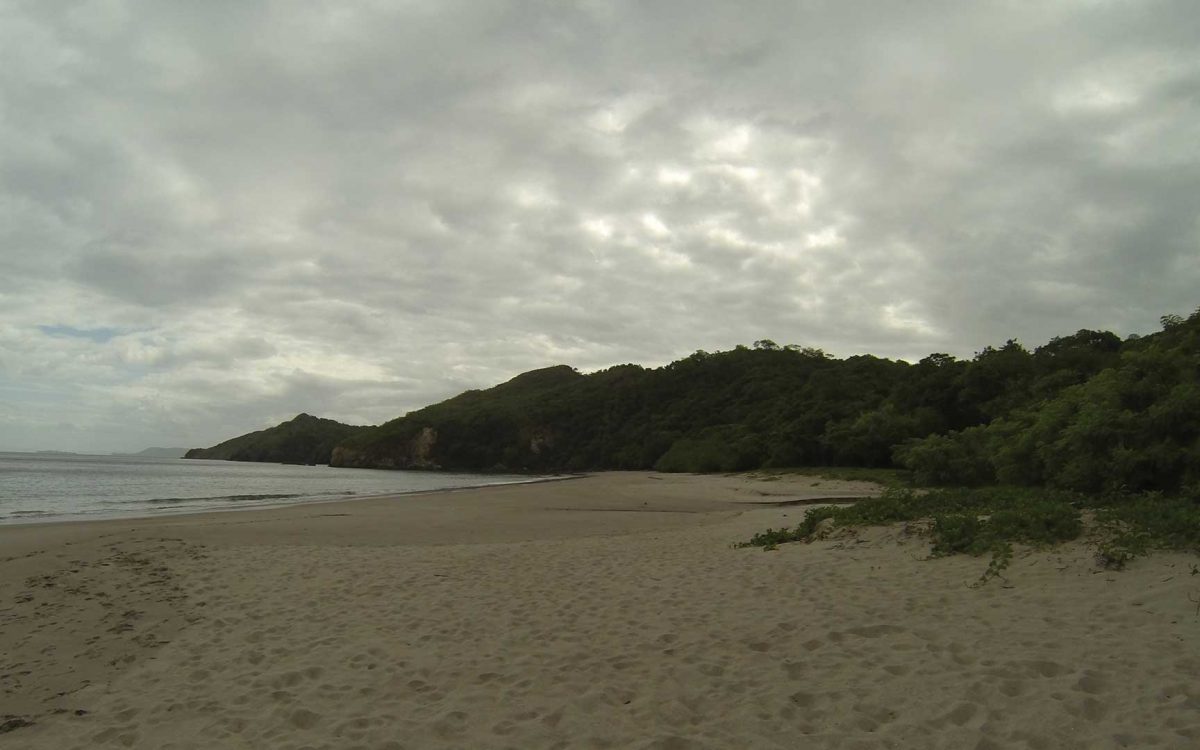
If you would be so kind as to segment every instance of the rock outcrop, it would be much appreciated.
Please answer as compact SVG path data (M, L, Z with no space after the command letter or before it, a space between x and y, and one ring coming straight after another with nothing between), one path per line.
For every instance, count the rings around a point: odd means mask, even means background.
M329 464L336 467L424 470L437 470L442 468L434 458L438 435L436 429L425 426L410 440L403 443L392 443L364 448L357 448L345 445L336 446L332 452Z

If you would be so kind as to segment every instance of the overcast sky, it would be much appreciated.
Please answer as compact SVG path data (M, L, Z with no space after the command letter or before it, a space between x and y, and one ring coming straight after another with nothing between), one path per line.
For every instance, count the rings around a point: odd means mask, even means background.
M1189 314L1200 302L1200 16L1195 2L670 2L393 0L342 2L0 0L0 450L121 451L156 445L202 446L306 412L354 423L377 423L472 387L487 387L526 370L563 362L588 371L623 362L658 365L700 349L719 350L761 339L914 360L936 350L963 357L1013 336L1031 347L1083 327L1147 334L1164 313Z

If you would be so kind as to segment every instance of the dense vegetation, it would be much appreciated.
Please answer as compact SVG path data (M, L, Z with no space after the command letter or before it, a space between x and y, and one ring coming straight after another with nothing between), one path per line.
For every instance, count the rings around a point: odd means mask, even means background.
M909 441L895 450L896 459L912 470L919 483L1044 485L1086 492L1144 490L1172 492L1200 490L1200 311L1186 320L1172 315L1163 319L1164 330L1152 336L1125 341L1092 361L1078 358L1078 348L1072 347L1072 361L1079 361L1090 375L1059 383L1060 370L1037 380L1014 378L1009 391L1024 394L1007 408L981 424ZM1102 352L1106 345L1091 347ZM1048 381L1057 387L1043 388Z
M344 424L331 420L301 414L296 417L275 427L242 435L206 449L198 448L190 450L183 457L191 459L217 459L241 461L306 464L319 464L328 463L334 446L364 428Z
M722 353L700 352L656 370L625 364L585 376L564 365L535 371L486 391L472 391L349 437L334 455L344 465L518 470L653 469L664 471L733 471L769 467L810 466L907 467L920 483L1045 485L1077 491L1179 490L1200 482L1200 313L1187 318L1167 316L1161 333L1122 340L1111 332L1083 330L1030 350L1015 341L984 349L969 361L935 353L913 364L865 355L835 359L818 350L761 342Z
M870 453L867 463L887 463L890 444L846 447L838 435L863 412L879 407L907 364L866 356L837 361L818 351L780 347L761 341L756 347L711 354L702 351L659 369L622 365L584 376L565 366L529 372L490 390L469 392L366 431L345 442L335 459L347 465L381 466L388 457L409 455L413 440L436 433L436 442L428 458L441 467L510 470L658 469L666 471L727 471L802 464L864 463L854 452ZM908 432L899 437L926 433Z
M1002 358L1007 377L992 379L988 391L997 395L994 408L983 406L978 424L907 440L894 447L893 458L910 471L910 480L923 485L950 485L927 491L891 488L878 498L858 502L854 506L814 508L796 528L764 531L743 545L773 548L782 542L814 540L833 527L907 523L930 536L932 554L992 554L982 580L1001 574L1011 558L1014 543L1045 545L1076 538L1084 530L1083 513L1092 515L1100 564L1117 569L1153 548L1200 553L1200 311L1186 319L1168 315L1159 334L1120 342L1110 334L1083 331L1029 353L1011 342L1000 350L986 350L976 358Z
M653 468L662 471L728 471L802 466L903 467L921 484L974 486L994 484L1040 486L1082 492L1193 491L1200 487L1200 312L1187 317L1165 316L1161 332L1123 340L1111 332L1085 330L1055 339L1030 351L1015 341L984 349L968 361L934 353L915 364L863 355L838 360L818 350L763 341L726 352L699 352L660 368L621 365L584 376L566 365L537 370L485 391L470 391L376 427L358 428L304 415L277 427L237 438L190 456L372 467L528 471Z

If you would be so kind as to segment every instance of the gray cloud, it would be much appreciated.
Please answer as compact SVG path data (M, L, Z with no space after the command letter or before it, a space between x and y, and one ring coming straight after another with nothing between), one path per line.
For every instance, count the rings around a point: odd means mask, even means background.
M306 411L356 422L379 422L457 392L560 361L588 370L627 361L649 364L767 337L831 350L913 358L935 350L964 355L1014 336L1032 345L1084 326L1146 333L1163 313L1191 311L1200 279L1200 32L1187 2L949 3L767 3L749 8L726 3L390 3L298 8L269 3L88 2L0 4L0 386L0 448L134 449L154 443L205 444ZM114 332L109 338L55 335L64 330Z

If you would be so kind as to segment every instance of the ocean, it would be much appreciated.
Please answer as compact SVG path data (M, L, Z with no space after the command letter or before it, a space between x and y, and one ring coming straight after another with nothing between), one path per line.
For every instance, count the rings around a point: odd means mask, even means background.
M229 510L534 481L536 476L355 469L207 460L164 459L142 457L0 452L0 524L111 518L143 517L202 511Z

